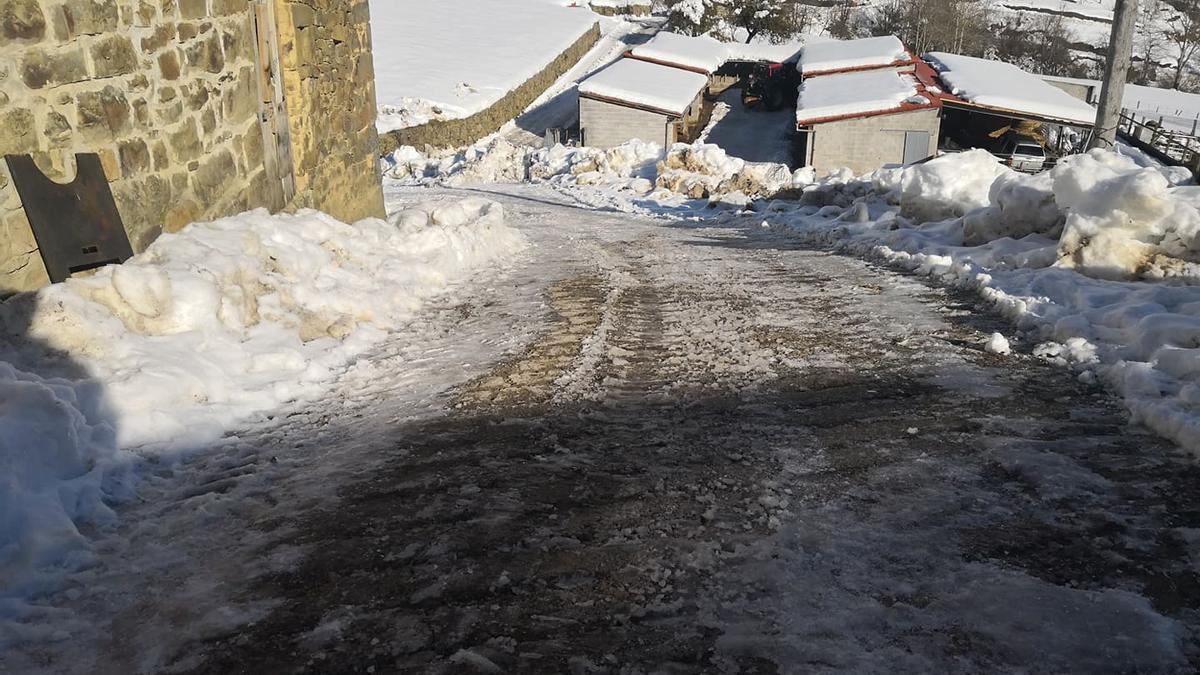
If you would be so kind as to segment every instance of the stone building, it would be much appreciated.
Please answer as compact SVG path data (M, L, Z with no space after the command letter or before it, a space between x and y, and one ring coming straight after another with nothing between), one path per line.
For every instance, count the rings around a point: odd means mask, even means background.
M143 251L160 233L175 231L189 223L260 207L276 210L305 207L318 208L346 221L384 213L377 165L378 141L374 125L375 103L367 1L359 0L0 0L0 155L32 155L44 173L62 183L73 179L75 153L97 153L134 251ZM0 159L0 293L37 288L49 281L30 224L5 162Z

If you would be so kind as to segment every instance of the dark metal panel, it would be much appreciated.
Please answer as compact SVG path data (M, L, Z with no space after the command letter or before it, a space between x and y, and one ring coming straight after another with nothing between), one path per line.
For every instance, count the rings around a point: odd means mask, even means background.
M77 174L75 180L68 184L57 183L45 176L29 155L6 155L6 160L14 183L31 226L51 281L55 283L65 280L73 273L109 264L123 262L134 254L97 154L77 154Z

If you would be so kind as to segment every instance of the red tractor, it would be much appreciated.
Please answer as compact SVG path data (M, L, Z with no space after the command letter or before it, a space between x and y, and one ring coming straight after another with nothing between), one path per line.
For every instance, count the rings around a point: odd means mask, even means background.
M776 111L794 103L800 80L800 76L795 63L755 63L745 77L742 92L742 104L749 109L762 109L768 111Z

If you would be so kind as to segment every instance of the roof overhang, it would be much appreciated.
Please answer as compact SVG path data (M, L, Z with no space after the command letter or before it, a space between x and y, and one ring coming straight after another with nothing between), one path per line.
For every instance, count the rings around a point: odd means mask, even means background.
M1095 124L1080 121L1054 117L1016 110L984 105L967 101L956 97L944 96L942 102L943 108L957 109L1003 117L1084 129L1094 128Z
M926 104L915 104L903 103L898 107L883 110L848 114L801 120L796 121L797 128L802 127L841 121L899 114L929 110L938 110L941 106L936 97L926 94L921 94L932 100Z
M917 60L910 52L906 60L898 60L888 64L873 64L844 68L809 71L800 70L803 77L811 77L831 75L851 73L871 70L890 69L903 69L906 71L911 68L915 68Z
M655 64L693 72L708 76L712 74L710 71L699 67L682 64L675 62L636 55L631 51L627 51L623 57Z
M676 118L682 118L683 112L676 112L639 103L635 103L617 98L589 93L579 92L579 98L585 98L615 105Z

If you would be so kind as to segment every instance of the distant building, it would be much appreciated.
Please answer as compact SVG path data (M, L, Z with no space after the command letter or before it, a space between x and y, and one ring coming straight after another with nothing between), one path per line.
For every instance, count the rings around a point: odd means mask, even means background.
M859 70L806 78L800 87L796 113L797 124L796 153L801 164L815 167L819 173L847 166L856 173L865 173L889 164L908 164L926 159L937 152L940 127L940 98L929 90L929 71L924 80L915 73L902 73L887 67L870 70Z
M583 144L603 148L612 147L633 139L659 143L666 147L676 142L690 142L699 131L703 112L703 95L708 83L708 77L701 73L629 58L620 60L579 84L579 108L580 130Z

